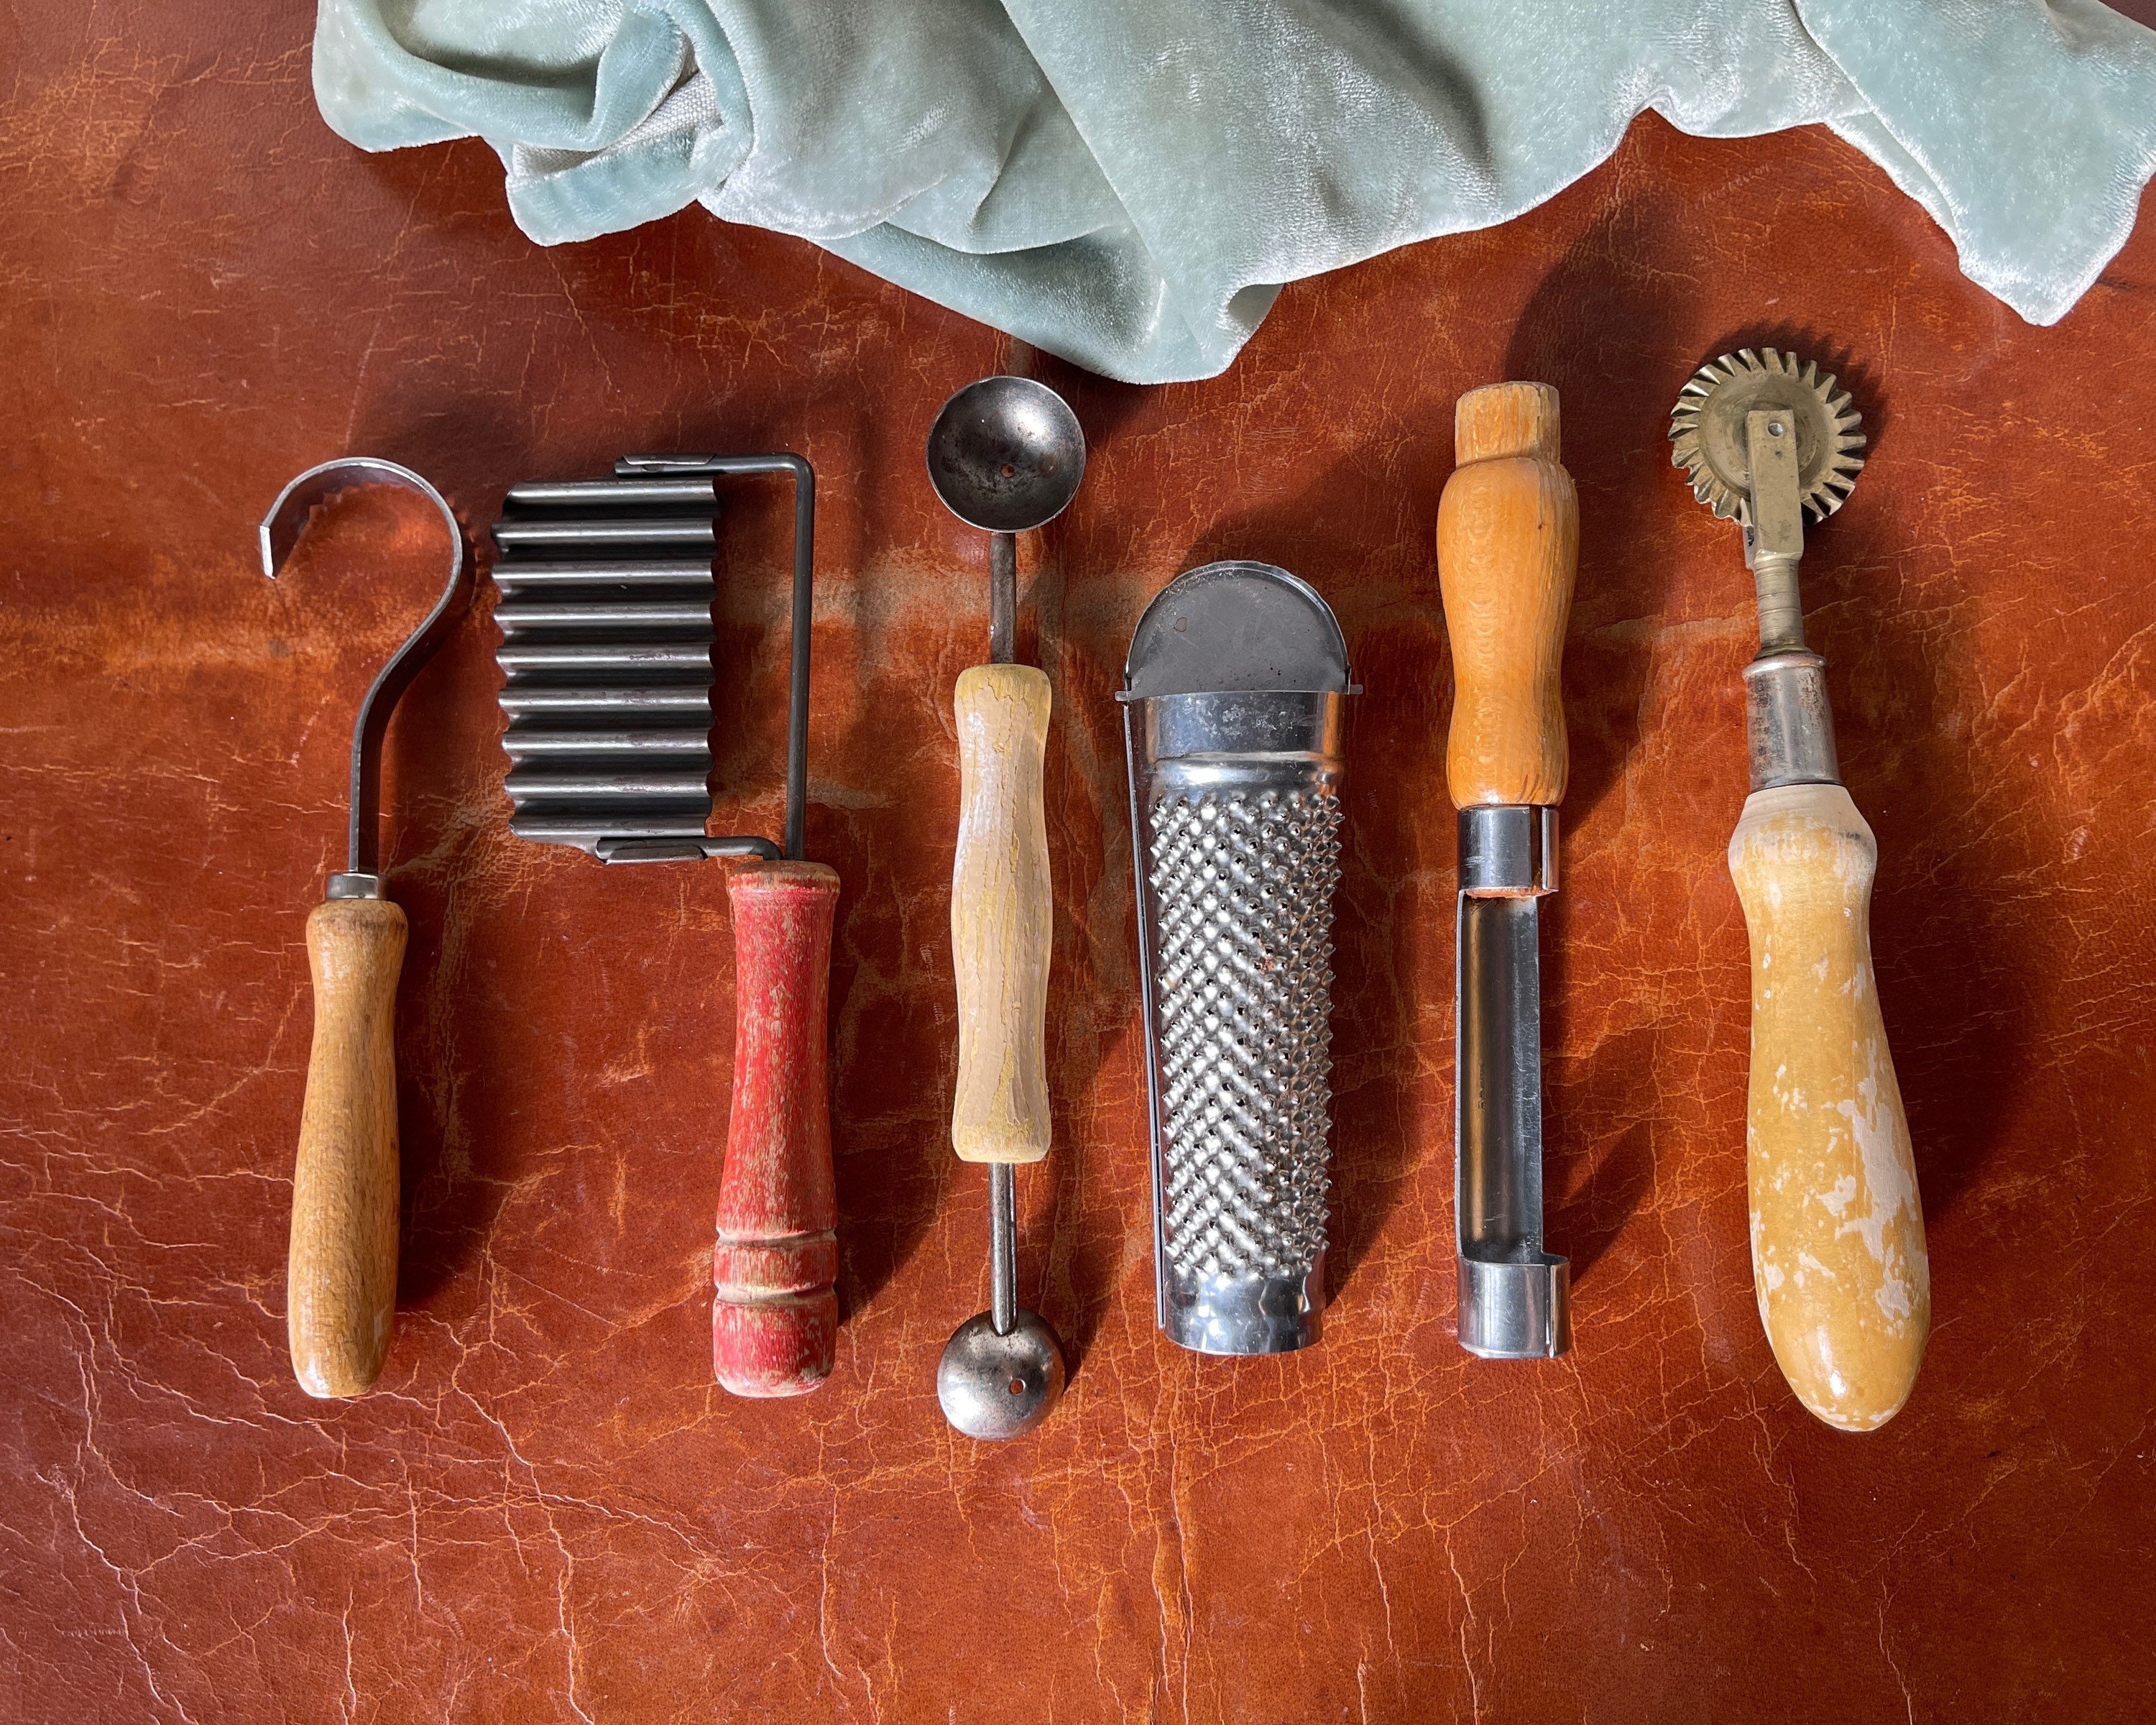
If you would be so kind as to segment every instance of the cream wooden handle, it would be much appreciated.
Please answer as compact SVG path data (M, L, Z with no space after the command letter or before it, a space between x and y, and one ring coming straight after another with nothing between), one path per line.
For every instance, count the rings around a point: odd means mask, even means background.
M1044 1041L1053 913L1044 802L1044 758L1051 696L1047 675L1030 665L995 665L969 668L958 679L955 700L961 766L961 814L953 872L952 927L958 1007L958 1072L951 1134L956 1153L968 1162L1027 1163L1045 1158L1051 1139Z
M1829 1425L1855 1432L1876 1429L1898 1411L1910 1395L1929 1332L1928 1260L1912 1147L1877 998L1867 929L1876 854L1873 834L1840 784L1803 784L1753 793L1731 841L1727 860L1749 927L1753 985L1748 1172L1755 1289L1763 1323L1783 1373L1805 1407Z
M1438 518L1437 547L1442 598L1455 670L1455 692L1447 749L1448 787L1456 806L1555 804L1562 799L1568 769L1558 670L1577 566L1578 526L1576 490L1558 459L1558 398L1549 385L1514 382L1477 389L1460 398L1455 416L1455 470L1443 489Z
M408 929L403 911L386 899L326 901L312 911L306 925L315 995L315 1026L295 1168L288 1266L288 1338L295 1375L308 1394L326 1398L356 1397L378 1377L392 1334L397 1272L399 1171L393 1053L393 1007Z

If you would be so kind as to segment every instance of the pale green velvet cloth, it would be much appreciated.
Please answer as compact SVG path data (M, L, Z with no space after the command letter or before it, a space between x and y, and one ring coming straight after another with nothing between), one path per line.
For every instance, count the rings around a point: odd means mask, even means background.
M342 136L374 151L477 134L501 154L515 219L548 244L625 228L699 201L719 217L803 236L891 280L1111 377L1153 382L1219 372L1264 316L1281 285L1419 239L1498 223L1548 198L1609 156L1634 116L1650 108L1686 132L1730 137L1823 122L1878 162L1953 238L1966 274L2034 322L2061 317L2123 243L2156 161L2156 34L2092 0L321 0L313 72L322 113Z

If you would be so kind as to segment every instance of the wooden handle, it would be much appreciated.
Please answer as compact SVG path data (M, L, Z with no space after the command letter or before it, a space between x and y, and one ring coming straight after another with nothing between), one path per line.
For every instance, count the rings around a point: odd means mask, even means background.
M770 1398L803 1394L818 1388L832 1372L837 1328L835 1199L828 1105L827 1034L829 955L839 880L834 870L818 864L792 861L743 864L728 876L736 949L734 1081L714 1250L713 1364L717 1382L738 1396Z
M1575 487L1558 459L1558 393L1547 384L1507 382L1471 391L1456 403L1455 468L1441 495L1436 533L1440 586L1455 670L1455 693L1447 750L1448 784L1455 806L1555 804L1562 799L1568 769L1558 672L1577 561L1578 524Z
M958 1009L958 1071L951 1137L957 1156L972 1163L1029 1163L1045 1158L1051 1139L1044 1043L1053 912L1044 803L1044 758L1051 696L1047 675L1029 665L994 665L969 668L958 679L955 702L961 762L961 813L953 874L952 927Z
M295 1375L307 1394L320 1398L357 1397L372 1385L381 1371L393 1331L397 1273L399 1178L394 1064L394 1003L408 925L399 906L384 899L327 901L311 911L306 927L315 998L315 1024L295 1167L288 1262L288 1340Z
M1763 1323L1782 1371L1803 1404L1825 1423L1851 1431L1872 1430L1899 1411L1912 1391L1929 1330L1930 1296L1924 1231L1910 1140L1878 1003L1867 927L1876 855L1873 835L1841 785L1804 784L1753 793L1729 845L1728 863L1749 927L1753 985L1747 1165L1755 1288Z

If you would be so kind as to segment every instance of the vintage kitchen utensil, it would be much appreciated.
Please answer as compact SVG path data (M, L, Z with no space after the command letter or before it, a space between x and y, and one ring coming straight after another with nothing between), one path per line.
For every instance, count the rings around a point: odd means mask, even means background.
M1332 613L1312 587L1263 562L1224 562L1184 572L1153 598L1133 634L1122 695L1131 801L1151 1136L1158 1324L1179 1346L1220 1356L1277 1353L1310 1346L1321 1337L1328 1186L1332 896L1340 875L1343 732L1352 679L1344 639Z
M1060 1399L1066 1373L1059 1339L1046 1321L1017 1305L1014 1165L1045 1158L1052 1137L1044 1045L1053 917L1042 780L1051 689L1042 670L1014 663L1016 623L1015 534L1045 525L1066 508L1082 480L1086 448L1075 414L1054 390L1028 378L998 375L968 385L947 400L929 433L926 461L937 495L957 517L991 533L990 663L963 672L954 696L961 762L961 813L953 869L952 926L959 1019L958 1070L952 1127L952 1147L962 1160L989 1164L991 1307L956 1330L939 1361L937 1389L945 1415L959 1432L984 1440L1014 1438L1038 1426Z
M449 572L440 598L372 683L357 709L351 757L346 870L328 876L325 900L309 915L307 933L316 1004L315 1024L295 1173L288 1266L288 1342L295 1375L306 1394L324 1399L358 1396L377 1379L393 1334L397 1272L399 1173L394 1066L394 1002L408 930L403 911L385 896L379 865L379 786L382 742L397 701L447 634L471 582L462 530L449 504L429 482L404 466L377 458L351 457L317 465L287 484L259 527L264 574L275 580L317 506L344 490L390 484L420 494L438 510L449 533Z
M1456 684L1446 755L1449 789L1458 811L1459 866L1456 916L1455 1199L1459 1343L1471 1353L1492 1358L1551 1358L1570 1347L1568 1260L1545 1250L1538 901L1558 886L1558 814L1568 771L1558 669L1575 574L1578 536L1575 489L1559 459L1559 396L1546 384L1509 382L1469 392L1455 405L1455 470L1442 492L1436 532L1440 585Z
M829 952L839 881L831 868L803 860L814 516L814 472L801 456L780 454L625 457L611 479L516 485L496 526L498 607L513 833L529 839L573 845L608 864L740 858L726 875L736 949L734 1078L714 1252L713 1362L716 1381L735 1394L763 1399L808 1394L829 1376L836 1344L836 1207L829 1135L826 1047ZM725 477L776 474L793 479L794 519L784 848L756 835L709 836L716 488Z
M1840 778L1823 659L1805 646L1798 577L1805 512L1821 521L1845 501L1863 463L1860 415L1832 377L1771 347L1723 356L1702 367L1685 387L1671 417L1672 463L1686 469L1697 499L1743 526L1746 562L1755 575L1760 651L1745 668L1751 790L1727 854L1748 928L1753 978L1747 1168L1755 1290L1763 1326L1782 1371L1803 1404L1825 1422L1846 1430L1876 1430L1903 1406L1912 1389L1930 1327L1928 1266L1912 1152L1879 1004L1867 929L1877 847Z

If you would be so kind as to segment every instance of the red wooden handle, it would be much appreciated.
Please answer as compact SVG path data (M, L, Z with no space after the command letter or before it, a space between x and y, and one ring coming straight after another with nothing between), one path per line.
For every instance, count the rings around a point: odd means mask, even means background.
M816 1389L832 1371L837 1327L835 1201L829 1121L826 1050L829 953L839 882L834 870L817 864L790 861L741 865L728 880L736 944L736 1029L733 1094L717 1214L714 1261L713 1358L716 1381L736 1394L759 1399L802 1394Z

